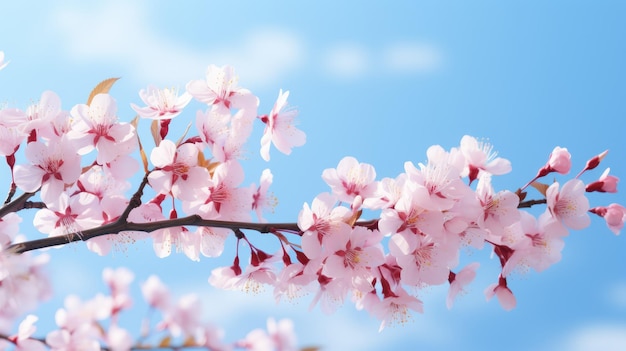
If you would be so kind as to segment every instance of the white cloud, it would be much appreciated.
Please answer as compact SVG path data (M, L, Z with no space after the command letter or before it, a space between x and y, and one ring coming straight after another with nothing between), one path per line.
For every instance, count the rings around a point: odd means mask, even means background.
M442 56L439 50L433 46L424 44L407 42L405 43L397 43L387 47L383 54L384 64L390 71L401 73L421 73L434 71L440 68L442 61Z
M404 42L386 45L382 50L373 50L356 43L347 43L332 46L323 53L322 64L325 71L333 77L346 80L375 75L405 75L422 74L437 71L443 66L443 56L439 49L434 46L416 42Z
M613 351L621 351L626 350L626 324L601 324L597 325L590 325L576 330L572 332L562 348L557 349L576 351L588 351L592 350Z
M55 17L55 24L65 38L67 49L76 61L95 60L121 65L128 70L130 76L143 84L185 84L188 80L202 78L207 66L212 63L220 65L227 64L233 65L238 75L244 78L246 87L269 85L299 65L303 57L303 47L296 35L290 32L273 28L257 28L248 35L229 45L221 47L212 46L204 50L199 50L169 38L163 38L147 20L148 9L135 2L111 1L99 6L81 10L66 8L59 10Z
M340 78L355 78L364 75L370 68L370 55L364 48L356 44L349 43L335 46L330 48L325 54L322 64L329 73L335 77Z

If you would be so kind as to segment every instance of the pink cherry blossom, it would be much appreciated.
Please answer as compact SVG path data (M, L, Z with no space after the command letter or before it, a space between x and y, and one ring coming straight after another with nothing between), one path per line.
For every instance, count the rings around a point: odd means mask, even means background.
M200 139L212 150L215 148L222 147L226 142L229 137L230 131L230 127L229 125L232 117L229 111L223 111L215 109L210 109L205 112L199 110L196 114L196 127L199 133Z
M317 274L309 274L305 273L305 266L298 262L285 266L280 272L274 285L274 296L277 303L284 297L289 301L293 301L315 290L315 280L318 278Z
M232 231L226 228L221 228L199 227L195 232L190 234L191 235L199 238L200 244L200 252L203 256L210 257L219 257L223 252L226 239L231 235Z
M556 146L550 155L549 160L546 166L548 172L554 171L562 174L566 174L570 171L571 167L571 156L567 148L563 148Z
M257 294L263 291L263 285L274 285L277 279L271 262L271 258L263 261L259 264L255 266L251 264L247 266L245 270L239 274L233 271L232 267L222 267L212 270L209 279L209 283L213 286L228 290L240 290L249 293Z
M49 203L57 201L65 186L76 181L80 175L81 170L80 163L80 158L73 146L67 139L62 139L54 143L47 145L41 142L32 142L27 145L25 155L31 164L21 165L16 165L13 173L15 182L18 187L27 192L36 192L41 186L41 197L44 202Z
M170 294L168 289L162 282L157 275L150 275L146 281L141 284L142 296L151 307L156 308L160 310L166 310L169 306L171 302L170 299Z
M552 183L546 191L546 198L549 212L556 218L569 228L581 230L590 224L590 219L587 212L589 209L589 202L585 195L585 185L580 179L572 179L564 184L559 192L559 182Z
M38 319L36 315L28 314L24 319L19 325L18 334L12 336L7 339L14 343L16 347L13 351L42 351L47 350L45 344L38 340L32 339L30 338L33 333L37 330L34 324Z
M463 182L460 176L465 164L465 159L459 150L453 149L448 152L444 150L441 146L436 145L428 148L427 153L428 161L427 165L419 164L419 169L414 166L412 162L405 162L404 167L406 173L410 181L417 185L425 188L430 196L429 201L423 201L421 205L428 209L447 210L451 208L457 200L469 196L472 192L468 185Z
M371 290L371 285L363 283L373 278L371 270L383 264L385 261L382 245L377 242L367 242L373 235L372 231L363 227L356 227L349 231L340 232L325 240L326 249L330 254L325 261L323 266L322 273L330 278L347 279L351 281L356 288L364 292Z
M16 151L18 147L26 138L27 134L17 128L1 124L3 122L0 122L0 151L0 156L8 156L13 155ZM1 121L3 117L1 109L0 112L0 120Z
M274 344L274 349L277 351L294 351L298 350L297 344L297 340L292 320L287 319L282 319L278 321L274 320L273 318L269 318L267 322L267 329L268 333L272 340Z
M102 220L101 213L99 209L97 196L87 193L79 193L70 197L66 193L62 193L57 200L57 202L47 208L40 209L35 215L33 221L33 225L41 232L49 236L60 236L75 233L79 235L82 230L93 228L101 224Z
M154 148L151 153L150 159L156 169L151 172L148 177L150 184L158 193L165 194L171 193L174 197L184 200L194 200L198 195L200 189L208 185L209 173L207 169L198 165L198 149L194 144L187 143L177 146L171 140L162 140L158 147Z
M476 190L476 195L480 201L483 211L483 215L479 218L480 222L486 229L490 230L492 235L498 236L503 228L519 220L520 214L518 209L519 201L519 197L511 191L505 190L495 193L491 184L491 175L488 174L480 178Z
M130 123L119 123L117 116L117 106L115 101L109 94L97 94L92 100L90 105L80 104L73 107L70 113L75 120L71 130L67 135L78 145L78 152L82 155L86 154L94 149L98 150L96 160L98 164L103 165L114 160L118 156L136 148L137 144L135 137L135 129Z
M193 234L183 227L171 227L153 231L149 234L153 241L153 249L158 257L166 257L170 255L172 251L173 246L177 252L183 251L190 259L196 261L199 259L198 252L199 243ZM150 202L133 209L129 215L128 220L133 223L143 223L166 220L159 205L153 202ZM137 237L134 232L125 232L129 236L141 238L144 236L140 233ZM173 211L169 219L176 218L176 212Z
M443 284L449 278L449 267L455 265L457 254L455 248L448 243L435 241L431 236L416 235L409 232L402 232L391 236L389 244L389 253L396 258L398 265L402 268L401 275L402 282L410 285L419 286L424 284L433 285Z
M470 183L484 174L500 175L505 174L511 171L511 165L509 161L503 158L497 157L497 153L493 151L493 146L486 142L477 140L473 137L466 135L461 139L460 150L466 158L466 164L461 175L469 177Z
M3 113L3 125L16 127L25 134L30 134L28 142L36 141L37 132L41 129L48 128L51 122L56 120L57 117L66 115L61 110L61 101L57 94L51 91L44 91L39 101L29 106L24 112L18 109L6 109Z
M249 188L238 187L244 179L243 167L236 161L229 161L219 164L214 170L212 176L208 182L208 186L202 189L202 193L198 194L198 199L190 202L183 202L183 208L186 213L193 213L198 214L207 219L217 219L239 221L247 221L251 219L250 211L252 207L253 197L253 191Z
M348 157L343 158L339 163L336 169L327 169L323 171L322 176L324 180L331 188L334 194L338 196L340 200L351 204L356 196L360 195L364 200L374 196L377 187L375 182L376 172L372 165L364 163L360 163L353 157Z
M590 212L594 213L604 218L608 227L615 235L619 235L621 230L624 226L626 222L626 208L618 203L613 203L608 206L604 207L596 207L590 210Z
M379 227L382 233L388 236L397 233L405 232L415 234L426 234L434 236L440 235L443 231L443 214L439 211L430 211L425 208L428 204L430 197L426 188L421 186L405 186L403 192L393 208L383 209L379 223Z
M49 256L44 254L35 256L28 253L24 254L14 254L5 250L11 243L10 238L13 234L0 231L0 329L4 332L11 328L13 321L28 312L33 310L43 301L51 297L52 292L48 274L45 271L45 265L49 260ZM10 230L10 226L5 226L5 228Z
M75 350L95 351L100 350L100 344L98 340L100 333L96 325L97 322L109 317L112 310L112 301L110 297L99 294L92 299L84 302L74 295L67 296L64 303L65 307L58 310L55 315L55 320L57 325L60 329L52 331L46 335L46 342L52 350L58 351Z
M270 169L265 169L262 173L260 181L260 185L257 189L254 184L250 187L254 190L253 197L252 210L256 211L257 219L261 222L266 222L262 215L263 209L269 209L273 212L274 208L277 204L277 199L272 194L268 194L268 190L270 185L272 184L273 176Z
M395 178L384 178L377 182L377 187L374 196L364 200L363 205L366 208L374 210L379 209L383 209L393 207L400 197L401 197L407 177L407 173L401 173Z
M130 350L134 343L133 338L129 331L121 327L116 324L110 324L106 333L104 340L111 351L125 351Z
M513 251L502 270L502 275L506 277L516 268L520 268L525 272L529 267L541 272L561 259L561 252L564 246L563 237L568 235L567 229L557 220L548 213L545 212L537 219L527 212L521 212L521 219L519 223L520 234L510 238L506 243Z
M493 296L497 297L500 304L505 310L509 311L515 308L516 304L516 299L511 290L508 288L506 278L500 276L498 283L495 283L489 286L485 289L485 295L488 302Z
M165 329L169 330L173 337L177 337L182 335L187 336L194 335L197 329L201 327L200 318L202 314L202 309L201 302L197 294L192 293L181 296L175 304L169 306L163 313L163 320L158 327L160 329Z
M289 95L289 91L284 92L280 90L278 98L269 115L260 118L266 125L263 136L261 139L261 155L265 161L269 161L270 157L269 153L270 143L273 143L278 150L287 155L291 153L292 147L301 146L305 143L306 139L305 133L294 126L294 120L298 113L296 109L287 109L287 99Z
M337 309L343 305L347 293L351 290L351 283L341 279L332 279L320 274L318 277L319 286L309 306L309 309L313 309L319 302L321 311L325 314L333 314Z
M473 281L476 275L476 271L480 265L477 261L466 266L457 273L450 272L449 279L450 285L446 301L446 305L449 310L453 307L454 300L458 294L465 292L464 287L469 284Z
M195 98L199 101L213 106L214 109L227 110L232 108L241 109L256 109L257 98L246 89L239 88L237 85L237 78L235 75L233 67L229 66L218 67L214 65L210 65L207 70L206 76L206 80L194 80L189 82L186 87L187 91Z
M102 273L104 282L109 288L113 303L112 310L112 315L116 316L121 310L130 308L132 305L132 300L129 289L130 284L134 279L134 274L126 268L121 267L114 270L110 268L105 268Z
M350 209L341 206L335 207L337 198L329 193L321 193L313 201L310 207L305 203L298 217L298 227L303 231L302 240L302 248L307 257L311 259L319 257L322 251L322 245L326 237L330 237L340 232L350 232L350 227L346 222L350 215Z
M131 107L135 110L140 117L157 120L171 119L179 115L188 103L191 101L192 97L188 92L185 92L179 96L177 89L159 89L152 85L150 85L145 89L141 89L139 93L142 100L147 106L141 107L131 102Z
M617 193L617 183L619 182L619 178L615 176L609 174L611 168L607 168L602 174L598 180L591 183L587 184L586 189L587 192L594 192L592 191L602 192Z
M393 292L385 296L380 300L376 294L367 294L364 304L365 308L372 314L381 321L379 332L383 330L386 326L403 325L407 324L412 319L411 310L415 311L419 313L423 313L423 305L422 301L415 297L408 294L402 287L398 286Z

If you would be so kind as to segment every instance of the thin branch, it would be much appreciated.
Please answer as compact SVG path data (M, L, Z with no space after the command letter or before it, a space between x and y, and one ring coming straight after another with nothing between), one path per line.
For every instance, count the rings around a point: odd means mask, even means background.
M11 245L5 250L20 254L25 252L69 243L79 241L85 241L95 237L110 234L119 234L120 232L131 231L150 232L161 229L184 226L188 226L237 229L253 230L262 233L271 233L275 231L286 231L299 232L300 229L296 223L258 223L212 220L203 219L200 215L192 215L187 217L143 223L134 223L123 220L121 218L114 222L95 228L85 230L61 236L57 236L23 242ZM378 220L359 221L354 224L358 226L362 226L370 228L376 225Z
M28 192L23 194L11 202L7 204L0 208L0 218L4 217L7 214L12 212L16 212L24 208L25 208L25 204L28 199L35 195L35 193L30 193Z
M529 208L535 205L544 204L548 203L546 199L540 199L538 200L530 200L524 201L519 203L518 208Z

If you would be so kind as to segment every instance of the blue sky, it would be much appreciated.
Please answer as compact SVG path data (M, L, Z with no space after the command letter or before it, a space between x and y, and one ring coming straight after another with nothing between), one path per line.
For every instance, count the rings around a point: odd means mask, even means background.
M261 98L261 111L269 112L280 88L291 91L289 102L300 110L299 127L307 133L307 144L286 157L273 150L269 165L258 156L258 131L248 144L247 183L257 182L263 168L270 167L274 175L273 193L280 199L274 214L266 216L273 221L294 221L304 202L327 190L320 174L348 154L375 166L379 178L398 175L405 161L422 162L428 145L456 146L464 134L488 138L500 155L512 161L513 172L496 180L496 186L515 190L532 177L556 145L570 149L576 173L590 157L608 148L610 152L605 161L616 176L626 179L625 51L623 42L625 3L614 0L600 3L527 1L504 5L495 1L438 3L431 1L379 2L211 1L168 2L164 1L68 1L50 2L20 1L0 4L0 48L11 62L0 74L0 101L23 109L48 89L58 93L66 110L85 101L93 85L108 77L123 77L110 92L118 101L120 119L135 117L128 104L140 102L138 92L149 84L182 88L189 79L202 79L208 64L232 64L244 86ZM60 295L74 292L88 299L101 288L101 268L126 266L134 270L138 283L156 272L179 295L192 291L202 294L206 319L225 328L229 341L243 336L250 329L263 326L268 316L293 318L302 346L321 345L325 351L398 349L457 350L506 348L510 350L576 350L626 348L626 240L614 236L597 217L591 227L568 237L561 262L540 274L532 272L514 277L508 282L518 298L518 308L505 313L495 301L486 302L482 290L497 278L498 262L485 250L466 255L464 261L478 260L482 265L477 279L450 312L445 307L445 288L424 291L425 314L413 316L414 322L377 333L379 321L347 305L332 316L308 310L309 297L295 304L274 304L269 290L257 296L213 290L206 281L212 269L225 261L205 259L196 264L180 255L157 259L146 242L97 258L78 243L50 251L53 256L50 268ZM57 298L44 305L38 325L41 332L50 328L54 312L63 302ZM623 193L591 198L592 206L626 201ZM138 314L126 316L129 327L142 316L140 299L137 294ZM23 223L21 231L36 238L36 231ZM603 171L598 170L583 180L592 181ZM194 107L182 118L194 119ZM186 124L181 118L179 134Z

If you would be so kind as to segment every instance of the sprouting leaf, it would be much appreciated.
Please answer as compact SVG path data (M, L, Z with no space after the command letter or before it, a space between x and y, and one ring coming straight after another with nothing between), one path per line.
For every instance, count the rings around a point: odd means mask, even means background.
M162 139L160 135L160 128L159 123L161 123L157 120L153 120L151 124L151 128L150 128L152 136L155 143L155 146L159 146Z
M171 343L171 337L169 336L165 336L160 342L158 346L158 347L163 348L169 347Z
M531 187L532 186L536 189L545 197L546 195L547 190L549 186L546 184L541 183L536 181L535 181L531 183Z
M89 96L87 101L87 105L90 105L94 97L98 94L104 93L108 93L110 89L116 81L120 79L119 77L117 78L111 78L104 80L94 87Z

